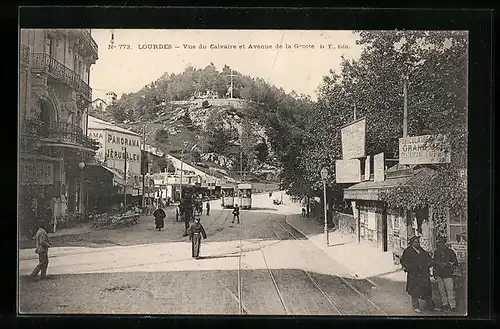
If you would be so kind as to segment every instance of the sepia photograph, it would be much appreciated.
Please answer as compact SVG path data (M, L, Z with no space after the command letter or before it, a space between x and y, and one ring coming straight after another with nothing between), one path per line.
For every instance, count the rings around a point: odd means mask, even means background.
M467 31L382 30L49 29L32 28L19 30L18 241L18 313L24 315L57 314L142 315L297 315L421 317L467 315L468 257L467 180L469 35Z

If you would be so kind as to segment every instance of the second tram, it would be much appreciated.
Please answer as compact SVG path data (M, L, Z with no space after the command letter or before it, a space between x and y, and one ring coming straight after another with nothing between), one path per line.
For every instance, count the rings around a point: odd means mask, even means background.
M242 183L240 185L239 183L237 187L238 191L238 199L239 199L238 203L241 209L251 209L252 203L252 184Z

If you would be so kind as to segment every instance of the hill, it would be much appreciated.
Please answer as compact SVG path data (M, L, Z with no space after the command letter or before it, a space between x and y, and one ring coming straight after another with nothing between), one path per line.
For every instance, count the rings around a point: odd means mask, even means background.
M137 92L124 95L113 103L105 107L96 107L91 111L91 115L113 122L117 125L141 134L144 126L147 143L177 157L183 153L184 159L191 164L211 164L227 169L231 176L238 178L242 169L248 177L271 178L276 179L281 166L276 151L283 137L277 129L276 118L286 120L287 116L294 116L299 104L305 101L294 94L288 95L281 89L268 84L260 78L252 78L233 71L233 99L226 96L231 93L231 83L227 75L231 72L227 66L219 73L212 64L201 70L189 67L181 74L165 74L156 81L149 84Z

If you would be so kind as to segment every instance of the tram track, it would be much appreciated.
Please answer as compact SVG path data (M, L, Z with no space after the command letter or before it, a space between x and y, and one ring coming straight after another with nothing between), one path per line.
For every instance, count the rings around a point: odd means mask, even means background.
M342 315L342 313L338 307L331 299L328 295L321 287L318 283L311 275L308 271L304 270L300 270L305 273L308 278L321 293L326 299L330 305L334 308L338 315ZM276 232L274 228L270 224L265 217L265 221L275 236L281 241L283 240ZM295 239L298 240L293 234L284 228L278 220L276 220L284 230L286 232ZM285 309L286 314L289 315L289 310L288 312L281 296L280 298ZM273 282L277 290L278 294L280 294L279 290L276 283L275 279L273 277ZM271 270L268 266L266 261L266 266L272 274ZM265 259L265 254L262 248L261 250Z
M284 310L286 315L290 315L290 312L285 303L283 296L280 291L274 275L272 272L271 268L270 268L265 254L264 249L260 240L258 237L258 235L257 231L255 227L255 223L251 223L257 240L258 240L259 246L264 262L277 294L281 304ZM267 218L263 218L266 222L267 224Z
M375 309L383 315L386 316L387 314L369 298L360 291L339 274L337 271L333 270L338 278L349 288L358 295ZM314 279L308 271L302 270L327 299L332 306L339 312L339 315L344 315L337 306L331 299L325 291L321 287L318 282ZM305 248L311 249L305 242L295 236L290 230L286 229L284 225L277 220L276 222L281 226L283 230L296 240L300 242L303 245L307 247ZM280 236L276 235L278 238Z

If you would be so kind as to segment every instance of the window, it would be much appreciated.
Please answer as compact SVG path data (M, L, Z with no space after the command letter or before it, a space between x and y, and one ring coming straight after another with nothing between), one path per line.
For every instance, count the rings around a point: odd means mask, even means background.
M448 235L448 239L449 243L467 244L467 221L465 215L461 211L457 210L449 210Z
M45 53L50 56L53 57L55 56L55 44L54 40L52 36L47 35L46 40L45 49Z

